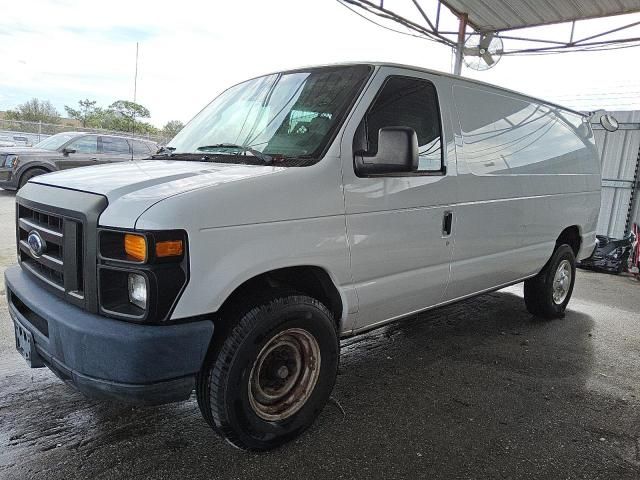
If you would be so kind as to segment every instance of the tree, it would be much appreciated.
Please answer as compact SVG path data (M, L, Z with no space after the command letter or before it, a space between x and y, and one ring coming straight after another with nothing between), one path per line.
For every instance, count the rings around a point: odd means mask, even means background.
M6 111L6 118L10 120L17 120L48 123L54 123L56 124L60 122L60 114L49 100L44 100L42 101L36 98L30 100L18 106L13 110Z
M178 120L171 120L165 124L162 130L163 135L169 138L173 138L178 132L184 128L184 124Z
M142 132L146 132L149 127L156 129L149 124L144 122L140 122L136 123L136 119L143 118L150 118L150 111L145 107L134 102L123 100L118 100L109 106L108 111L113 115L111 119L119 128L112 128L116 130L131 132L135 131Z
M82 127L86 127L91 124L91 121L101 109L98 107L96 107L96 101L85 99L78 102L80 109L75 109L66 105L64 107L69 117L77 120L81 122Z

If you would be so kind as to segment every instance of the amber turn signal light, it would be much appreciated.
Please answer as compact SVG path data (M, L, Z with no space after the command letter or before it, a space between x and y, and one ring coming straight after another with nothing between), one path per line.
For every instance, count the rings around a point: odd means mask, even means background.
M125 234L124 239L124 245L126 254L135 259L142 262L146 261L147 255L147 246L145 237L141 235L129 234Z
M156 243L156 255L158 258L180 256L183 254L184 249L182 240L171 240L169 241L161 241Z

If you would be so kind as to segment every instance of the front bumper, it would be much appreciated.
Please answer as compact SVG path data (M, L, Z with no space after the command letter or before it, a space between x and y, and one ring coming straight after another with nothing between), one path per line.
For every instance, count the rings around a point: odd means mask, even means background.
M17 265L5 270L5 282L10 315L33 335L36 352L45 364L59 377L90 397L146 404L159 404L188 399L195 384L195 376L202 366L213 332L213 322L206 320L170 325L140 325L112 319L90 313L66 302L43 288L39 283Z
M8 168L6 167L0 166L0 188L12 190L16 190L18 185L12 168Z

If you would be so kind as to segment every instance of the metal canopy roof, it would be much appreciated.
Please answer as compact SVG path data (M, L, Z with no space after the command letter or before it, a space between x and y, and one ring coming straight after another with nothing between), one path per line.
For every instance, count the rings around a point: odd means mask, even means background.
M640 12L640 0L493 0L440 0L456 14L468 14L468 23L478 31L500 31L601 17L637 12Z

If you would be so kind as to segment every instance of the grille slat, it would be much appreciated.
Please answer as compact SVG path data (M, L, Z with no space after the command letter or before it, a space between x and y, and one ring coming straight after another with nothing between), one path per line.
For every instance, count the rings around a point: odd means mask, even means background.
M20 249L30 257L34 261L38 262L42 264L46 267L52 270L62 273L63 271L63 263L62 259L46 254L39 257L35 257L31 251L28 244L25 240L20 240Z
M21 218L19 220L19 227L25 231L29 232L34 230L38 232L45 241L53 243L57 245L62 245L63 237L63 232L52 228L49 224L44 225L41 223L29 219Z
M82 252L83 251L82 224L76 220L55 213L41 211L19 204L18 211L18 252L22 264L34 275L57 290L77 298L83 298ZM34 254L27 241L29 234L33 231L37 232L46 244L45 252L38 256Z

